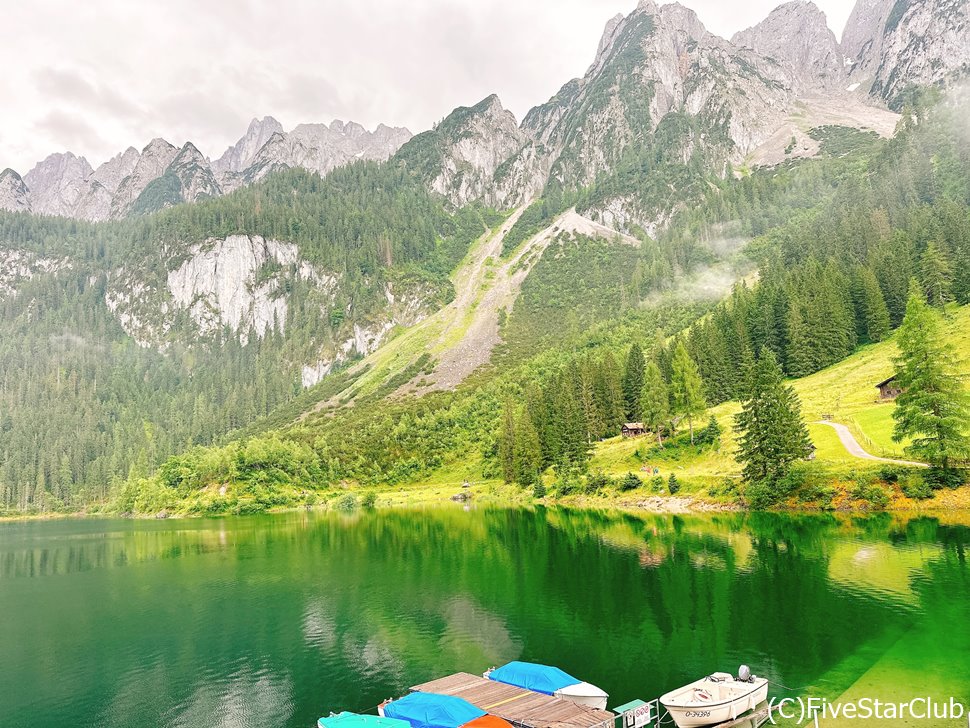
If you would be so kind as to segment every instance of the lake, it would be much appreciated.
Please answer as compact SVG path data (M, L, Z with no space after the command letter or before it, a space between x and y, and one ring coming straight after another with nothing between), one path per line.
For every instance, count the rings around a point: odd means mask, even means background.
M647 699L718 669L735 673L741 662L794 692L773 686L774 695L812 694L830 698L939 696L970 702L970 578L966 560L970 519L954 513L938 518L799 516L766 514L636 515L597 511L489 509L453 507L354 513L299 513L204 520L74 520L0 524L0 726L309 726L333 709L368 710L411 685L456 671L477 672L513 659L550 663L609 691L611 707L635 697ZM919 725L967 725L922 720Z

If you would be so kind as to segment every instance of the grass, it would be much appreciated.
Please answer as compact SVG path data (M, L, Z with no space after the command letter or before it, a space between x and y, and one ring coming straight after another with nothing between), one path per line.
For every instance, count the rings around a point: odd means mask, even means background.
M878 402L876 384L894 373L893 359L898 353L895 343L891 340L862 348L851 357L827 369L791 382L802 403L803 413L812 440L816 447L816 463L837 478L852 479L856 473L880 469L882 463L853 458L841 444L834 429L817 423L825 415L848 426L864 449L879 457L905 458L904 444L892 441L894 403ZM673 472L683 483L685 493L697 493L727 477L738 477L742 469L733 456L736 446L732 428L734 416L739 410L738 402L728 402L713 408L707 413L716 417L724 432L720 449L687 454L683 452L657 455L642 461L635 453L650 450L654 442L647 438L628 439L614 438L597 444L590 468L616 477L632 471L645 476L639 469L644 465L660 467L660 475L666 478ZM955 347L965 375L970 375L970 306L950 309L946 323L947 337Z

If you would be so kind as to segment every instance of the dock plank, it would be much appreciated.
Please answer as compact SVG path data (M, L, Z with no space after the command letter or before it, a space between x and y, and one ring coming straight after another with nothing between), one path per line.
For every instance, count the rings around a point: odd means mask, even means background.
M414 686L410 690L460 697L484 711L509 721L520 728L593 728L597 726L612 728L613 713L578 704L565 699L528 690L467 673L458 673Z

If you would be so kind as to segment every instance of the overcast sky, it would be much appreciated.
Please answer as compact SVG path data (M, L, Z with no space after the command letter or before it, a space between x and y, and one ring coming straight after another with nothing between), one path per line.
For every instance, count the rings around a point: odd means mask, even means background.
M520 120L529 107L546 100L565 82L586 72L607 19L619 12L630 13L637 0L141 0L4 0L0 43L0 169L9 166L23 173L51 152L69 150L85 155L94 166L130 145L140 148L157 135L179 145L190 139L213 159L240 136L253 116L273 115L288 129L304 121L356 120L370 128L381 122L423 131L458 105L470 105L494 91ZM761 20L779 0L685 0L711 31L726 37ZM839 37L853 0L816 0Z

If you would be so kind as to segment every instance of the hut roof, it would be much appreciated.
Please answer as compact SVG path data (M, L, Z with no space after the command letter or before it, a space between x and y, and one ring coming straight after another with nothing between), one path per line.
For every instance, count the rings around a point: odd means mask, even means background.
M875 385L877 388L881 388L891 383L896 380L898 376L897 374L894 374L887 379Z

